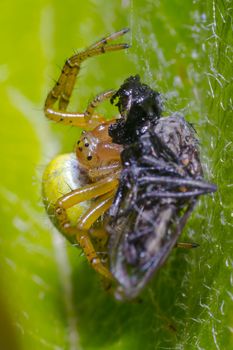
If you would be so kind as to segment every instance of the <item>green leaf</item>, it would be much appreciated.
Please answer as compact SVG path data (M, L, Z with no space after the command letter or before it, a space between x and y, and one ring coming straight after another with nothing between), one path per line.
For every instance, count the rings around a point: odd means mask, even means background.
M5 0L1 1L2 32L0 65L1 97L1 183L0 188L1 212L0 259L1 268L0 317L0 349L54 349L91 350L172 349L229 350L233 348L233 310L232 205L233 192L232 171L233 148L232 143L232 47L232 5L230 0L182 1L175 0L155 1L124 0L118 1L89 0L82 4L73 0L62 2L42 0L36 2L15 0L12 4ZM134 74L140 74L141 80L159 91L165 96L166 103L165 116L174 111L180 111L186 115L187 120L195 124L200 140L202 158L206 179L218 185L218 191L215 195L202 198L188 223L182 239L199 242L200 248L190 251L174 250L163 268L158 272L141 297L141 302L120 304L104 291L95 272L91 270L81 252L64 240L53 228L44 211L41 194L41 177L46 164L57 154L71 151L81 131L49 122L43 115L43 102L59 73L64 60L76 50L85 47L104 35L128 26L132 30L125 40L133 45L128 51L108 54L90 60L83 65L70 109L83 111L89 100L99 92L112 88L118 88L125 78ZM106 104L103 111L110 119L117 111Z

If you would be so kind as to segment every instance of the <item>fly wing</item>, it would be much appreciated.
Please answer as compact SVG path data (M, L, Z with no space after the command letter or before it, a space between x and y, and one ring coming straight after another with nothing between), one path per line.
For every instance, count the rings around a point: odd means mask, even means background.
M109 220L108 229L110 236L110 258L111 270L114 276L119 283L116 293L118 298L131 299L138 295L158 268L163 264L177 240L187 219L189 216L195 204L195 199L190 199L182 203L180 200L163 198L157 198L149 199L141 203L131 197L138 197L142 196L141 190L136 194L137 189L132 190L125 191L121 199L119 208L116 206L111 208L110 217L115 218Z
M109 252L110 268L118 283L116 293L118 298L129 299L136 297L158 268L163 264L177 240L193 208L198 197L202 194L215 191L216 187L203 181L202 167L199 158L198 143L195 137L194 129L185 120L182 116L175 114L169 117L161 118L150 124L134 143L125 146L121 156L123 167L121 174L119 187L113 203L107 215L107 229L110 235Z

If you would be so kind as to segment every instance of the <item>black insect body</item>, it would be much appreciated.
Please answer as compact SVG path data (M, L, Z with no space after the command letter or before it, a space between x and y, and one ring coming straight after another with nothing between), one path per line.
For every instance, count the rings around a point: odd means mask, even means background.
M187 122L182 115L175 113L168 117L161 117L162 105L159 94L146 85L141 83L138 75L127 79L112 99L119 98L117 105L121 114L120 120L109 128L109 133L115 143L123 144L124 148L121 157L123 168L121 174L119 187L113 203L107 216L107 229L110 234L109 253L111 271L118 283L115 296L122 299L131 299L138 295L157 269L163 264L177 240L200 195L215 191L217 187L204 181L202 168L199 157L198 143L192 125Z

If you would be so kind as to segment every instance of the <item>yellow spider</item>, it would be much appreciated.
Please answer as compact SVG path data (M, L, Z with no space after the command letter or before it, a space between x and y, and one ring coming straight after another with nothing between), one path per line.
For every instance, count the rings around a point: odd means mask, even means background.
M66 112L79 70L82 63L87 58L110 52L129 48L129 44L108 44L129 31L124 29L104 38L68 59L65 63L58 80L47 96L44 107L45 116L52 120L67 125L79 127L85 129L77 143L75 153L60 155L50 162L44 173L43 180L43 195L46 209L50 217L59 230L73 243L78 243L93 268L104 277L111 280L113 277L107 265L97 252L92 240L99 239L101 247L106 247L108 237L102 225L98 225L98 219L110 208L118 186L121 169L120 154L123 146L113 143L108 133L108 128L116 119L107 121L95 112L95 108L103 101L112 97L115 91L111 90L98 95L87 107L84 113ZM57 103L59 108L54 108Z

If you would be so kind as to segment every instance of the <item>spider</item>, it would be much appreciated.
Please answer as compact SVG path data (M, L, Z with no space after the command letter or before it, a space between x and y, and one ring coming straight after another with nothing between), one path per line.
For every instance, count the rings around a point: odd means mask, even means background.
M84 113L68 112L67 109L82 62L91 57L110 52L128 49L129 45L125 43L108 44L127 33L129 29L125 28L98 41L83 51L74 55L65 62L59 78L47 97L44 106L44 113L50 120L67 125L79 127L84 129L76 145L75 153L57 156L46 168L43 178L43 197L47 212L52 220L58 228L70 241L79 245L82 249L92 267L105 278L109 280L113 279L112 275L107 266L106 260L97 253L97 249L102 249L105 256L106 250L107 235L101 224L101 219L103 215L111 206L118 186L121 167L120 154L123 146L114 143L108 133L109 126L116 120L107 121L94 111L100 103L111 98L115 93L114 89L104 92L95 97L88 105ZM96 246L92 243L97 241Z
M178 112L168 117L162 117L162 101L160 94L141 82L139 76L129 77L117 91L111 90L101 93L88 105L84 113L66 112L81 63L87 58L110 51L115 51L128 48L128 44L108 44L126 33L129 29L123 29L99 41L67 60L56 84L47 97L44 108L45 114L51 120L85 129L76 145L75 153L57 156L46 168L43 179L43 195L48 214L59 230L73 243L77 243L82 249L92 267L114 287L114 294L117 299L132 299L138 296L149 280L166 259L174 245L189 248L197 245L177 242L178 238L200 195L216 191L217 187L204 181L195 130ZM108 99L118 107L120 116L109 121L95 113L96 106ZM58 109L53 108L58 102Z

